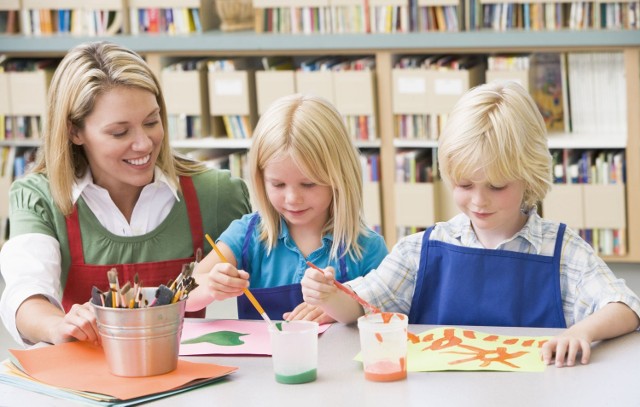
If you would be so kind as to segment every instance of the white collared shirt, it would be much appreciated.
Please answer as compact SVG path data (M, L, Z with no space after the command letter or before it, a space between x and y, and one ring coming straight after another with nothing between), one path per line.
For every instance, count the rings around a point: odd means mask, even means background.
M51 236L38 233L29 233L12 238L4 244L0 253L0 269L6 285L0 300L0 316L12 337L19 343L26 344L20 336L15 325L15 314L24 300L35 295L44 295L54 304L61 308L61 259L59 242ZM81 196L102 225L113 234L119 236L134 236L148 233L158 227L169 214L173 206L179 199L177 188L160 169L156 167L153 182L144 187L133 210L129 223L112 200L107 190L93 183L93 178L89 170L82 179L77 179L72 188L72 201L74 205Z

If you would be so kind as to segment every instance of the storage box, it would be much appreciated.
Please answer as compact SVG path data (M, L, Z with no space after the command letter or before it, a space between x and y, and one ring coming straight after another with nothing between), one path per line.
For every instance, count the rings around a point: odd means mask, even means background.
M430 183L395 183L395 208L396 226L406 226L427 227L431 226L435 223L434 192L434 184Z
M296 93L294 71L288 70L282 71L256 71L256 91L258 114L262 115L275 100L281 97Z

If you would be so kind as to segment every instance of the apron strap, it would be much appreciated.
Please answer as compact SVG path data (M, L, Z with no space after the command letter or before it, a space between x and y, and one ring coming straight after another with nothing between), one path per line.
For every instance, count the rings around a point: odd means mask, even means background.
M71 260L71 264L85 265L85 261L83 253L82 238L79 222L79 217L77 207L75 204L72 213L65 218L67 227L67 231Z
M181 176L180 178L180 182L189 220L193 245L194 257L198 249L203 249L203 237L204 235L202 225L202 220L199 202L198 200L196 191L191 177Z

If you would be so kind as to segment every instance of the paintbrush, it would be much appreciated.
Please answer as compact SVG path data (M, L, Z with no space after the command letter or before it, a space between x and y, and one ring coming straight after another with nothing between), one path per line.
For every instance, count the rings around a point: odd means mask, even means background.
M257 300L253 295L247 288L243 288L244 293L258 312L265 321L269 324L273 326L272 322L266 313ZM206 238L214 250L223 262L229 263L225 257L222 253L218 248L214 241L212 240L208 234L204 234Z
M116 308L118 307L118 281L117 272L115 268L113 268L107 272L110 287L111 301L111 307Z
M122 307L127 308L128 306L128 302L126 298L127 297L127 293L129 292L131 288L131 284L127 281L125 285L121 288L120 293L120 297Z
M365 308L375 313L381 313L380 309L367 302L356 294L356 293L348 288L338 281L334 279L334 285L339 289L356 301ZM306 264L310 267L315 269L323 273L325 272L308 260Z

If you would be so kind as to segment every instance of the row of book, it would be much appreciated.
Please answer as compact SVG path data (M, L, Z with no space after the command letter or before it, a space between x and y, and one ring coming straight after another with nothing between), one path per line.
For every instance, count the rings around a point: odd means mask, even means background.
M109 10L57 9L33 9L22 12L22 33L28 35L72 34L77 35L104 36L119 34L123 33L123 17L121 11Z
M636 1L616 1L544 2L540 1L524 2L507 2L495 0L392 0L386 1L306 0L293 3L287 0L253 0L257 12L255 32L291 33L299 34L352 33L394 33L491 29L499 31L515 29L520 30L595 29L638 29L640 24L640 3Z
M0 33L34 35L71 34L75 35L102 36L147 33L163 33L180 35L198 33L215 28L218 21L212 1L202 0L175 1L173 7L171 0L160 5L152 0L69 0L54 2L42 0L6 0L0 3Z
M598 184L602 185L615 184L625 184L625 155L623 150L586 150L562 149L560 150L553 150L552 154L553 160L553 175L555 184Z
M639 2L614 2L610 3L592 2L538 3L499 3L482 5L483 15L483 20L482 28L500 31L517 29L538 31L542 30L577 29L638 29L640 22L640 11Z
M141 8L129 13L130 19L131 34L150 33L157 33L180 34L202 33L203 31L199 8L176 7L172 8Z

